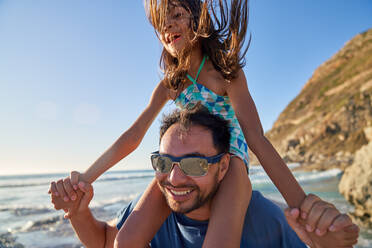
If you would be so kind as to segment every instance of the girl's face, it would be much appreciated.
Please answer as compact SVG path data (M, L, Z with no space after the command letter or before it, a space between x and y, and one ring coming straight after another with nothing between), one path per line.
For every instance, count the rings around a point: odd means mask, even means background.
M167 14L165 22L164 29L160 34L160 40L164 47L173 57L177 57L178 54L187 46L194 35L190 27L191 25L191 16L189 12L180 5L169 6L169 10Z

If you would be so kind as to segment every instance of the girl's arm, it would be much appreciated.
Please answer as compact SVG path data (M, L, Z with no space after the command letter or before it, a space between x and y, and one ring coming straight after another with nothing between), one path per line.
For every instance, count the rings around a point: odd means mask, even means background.
M246 79L243 70L240 70L236 79L235 79L227 86L226 91L231 101L231 103L243 132L247 143L249 147L257 157L264 169L284 198L289 206L290 207L299 207L306 196L304 192L296 180L287 166L271 144L265 137L258 114L257 110L248 90Z
M82 174L74 171L70 174L71 182L75 189L68 187L63 188L64 180L62 179L57 182L57 191L50 191L53 195L62 197L67 203L70 199L75 200L77 196L76 195L77 186L79 181L83 181L91 183L102 174L137 148L149 127L166 102L171 98L171 91L165 87L162 81L161 81L154 90L146 108L128 130L124 132L112 146L106 151ZM62 204L55 206L61 209L66 207Z
M167 101L170 99L169 89L166 88L161 81L154 90L146 108L128 130L123 133L110 148L105 151L81 176L80 179L89 183L94 181L102 174L137 148L151 124Z
M264 169L285 199L290 208L300 208L302 203L306 197L304 192L284 162L269 141L265 137L263 131L255 105L249 93L244 73L242 70L238 73L238 76L226 89L245 137L250 149L254 152ZM341 237L345 237L344 229L336 232L329 232L325 235L320 237L313 232L308 232L309 237L313 243L320 244L315 247L330 247L339 242ZM299 219L300 224L304 225L306 221Z

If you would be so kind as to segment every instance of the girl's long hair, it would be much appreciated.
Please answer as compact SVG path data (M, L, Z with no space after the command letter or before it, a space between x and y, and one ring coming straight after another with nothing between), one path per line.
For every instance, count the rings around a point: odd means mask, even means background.
M164 74L164 80L169 88L179 91L186 80L186 74L190 67L190 53L196 42L200 42L203 54L207 55L213 64L214 68L219 71L225 80L229 82L237 76L237 72L245 65L245 55L247 51L251 40L251 35L247 43L245 40L247 32L248 18L248 0L233 0L228 4L226 0L145 0L145 9L149 20L158 36L164 30L166 17L169 7L174 6L181 6L187 10L191 15L191 27L195 36L181 53L174 57L164 48L160 59L160 67Z

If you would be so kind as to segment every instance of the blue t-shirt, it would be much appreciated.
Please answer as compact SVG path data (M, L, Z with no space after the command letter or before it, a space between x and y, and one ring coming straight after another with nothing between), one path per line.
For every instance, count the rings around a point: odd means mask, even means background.
M264 197L257 191L253 191L249 207L246 214L241 242L241 247L248 248L248 247L271 248L289 247L298 248L307 247L298 237L288 224L282 211L279 207ZM182 214L172 212L163 224L151 242L151 247L172 248L194 248L202 246L208 225L208 221L197 221L189 218ZM119 230L136 204L139 198L138 198L121 211L118 217L118 222L117 227Z

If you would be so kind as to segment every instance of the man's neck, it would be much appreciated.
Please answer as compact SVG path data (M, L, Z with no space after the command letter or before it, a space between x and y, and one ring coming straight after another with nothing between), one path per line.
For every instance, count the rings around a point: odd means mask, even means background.
M211 204L211 202L204 204L203 206L190 212L184 215L191 219L199 221L205 221L209 220L210 216Z

